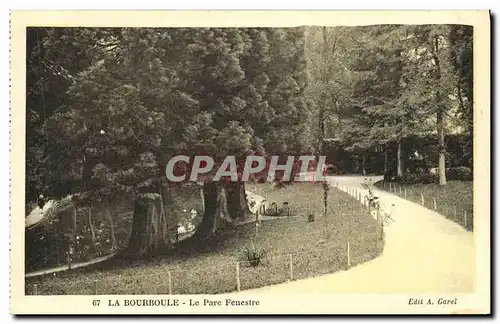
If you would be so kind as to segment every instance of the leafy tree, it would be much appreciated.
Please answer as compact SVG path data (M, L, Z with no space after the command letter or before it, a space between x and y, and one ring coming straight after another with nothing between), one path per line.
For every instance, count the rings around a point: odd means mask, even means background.
M318 138L324 138L362 156L362 166L368 151L378 151L384 146L386 170L388 151L397 146L397 170L400 177L404 171L404 140L411 136L426 136L433 133L437 135L440 151L441 177L444 182L444 162L446 156L443 137L447 132L455 132L457 124L452 117L453 111L460 118L472 122L463 112L468 100L464 90L457 92L457 79L462 80L463 88L473 89L465 80L471 80L468 65L470 58L470 30L463 26L458 27L439 25L406 26L381 25L377 26L320 28L308 28L308 64L311 80L308 89L310 101L318 120ZM461 60L456 53L464 53ZM460 72L463 78L457 77Z
M472 167L473 117L473 27L462 25L452 25L448 34L449 50L449 57L450 63L455 74L456 94L459 104L459 109L456 114L465 124L469 133L469 137L466 149L466 157L469 161L469 166Z
M171 156L185 152L195 155L207 154L220 162L226 155L234 155L240 159L252 152L300 152L307 144L307 107L302 97L305 86L305 69L302 40L304 32L296 29L278 30L254 29L188 28L172 29L126 28L97 33L95 29L84 28L79 30L58 31L62 40L71 40L86 52L92 52L91 58L71 73L71 81L58 108L44 124L45 137L54 139L47 152L52 165L66 166L58 173L53 172L53 178L77 184L64 187L60 195L74 191L90 191L96 196L110 197L114 194L129 193L134 195L136 203L132 233L127 254L138 256L170 247L168 206L169 188L175 184L165 182L164 172L166 163ZM243 183L230 184L205 182L204 187L205 215L193 239L204 239L247 212ZM164 211L157 202L162 199L167 206ZM53 46L64 49L65 41ZM162 211L154 214L151 208ZM278 139L268 134L279 134ZM61 60L63 66L68 62Z
M67 92L66 108L53 116L47 126L48 137L56 138L56 152L64 152L67 165L83 165L83 183L81 188L99 195L127 193L133 193L136 198L135 216L129 246L130 254L143 254L170 244L169 231L148 232L148 227L156 223L156 228L164 228L168 218L166 213L153 219L148 208L148 201L157 199L162 160L166 159L165 149L179 144L176 131L182 124L181 111L185 116L197 106L197 102L183 92L177 74L183 64L177 44L180 31L172 34L152 29L121 29L118 35L109 34L102 40L104 48L105 55L75 76L75 81Z

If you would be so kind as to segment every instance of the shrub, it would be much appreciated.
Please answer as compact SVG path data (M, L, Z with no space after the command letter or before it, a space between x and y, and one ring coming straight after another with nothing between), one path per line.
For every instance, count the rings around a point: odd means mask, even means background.
M406 173L401 180L401 183L406 184L413 184L420 183L421 179L420 175L413 173Z
M419 173L406 173L401 177L397 176L393 177L388 181L394 182L398 182L402 184L409 184L407 185L421 183L423 184L438 183L439 179L439 178L438 174L434 174L427 172L421 172Z
M314 222L315 221L315 217L314 214L309 214L308 217L308 222Z
M470 168L463 166L459 166L461 167L450 168L446 173L447 180L471 181L473 178L472 171Z
M244 262L249 264L250 266L255 267L261 264L266 255L266 251L264 249L256 247L254 243L252 242L251 246L247 246L243 252L243 254L240 258L240 261Z
M437 174L433 174L426 172L425 172L420 175L420 183L426 184L437 183L439 182L439 177Z
M339 168L336 166L332 164L330 164L328 165L326 170L327 174L339 174L340 172Z
M392 172L388 172L384 174L384 181L397 181L398 177L397 175Z

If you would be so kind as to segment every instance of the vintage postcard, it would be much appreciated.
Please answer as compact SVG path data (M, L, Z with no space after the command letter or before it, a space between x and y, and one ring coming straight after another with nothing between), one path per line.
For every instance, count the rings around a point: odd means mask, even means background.
M491 314L490 233L490 12L480 11L12 11L11 16L11 313L21 314Z

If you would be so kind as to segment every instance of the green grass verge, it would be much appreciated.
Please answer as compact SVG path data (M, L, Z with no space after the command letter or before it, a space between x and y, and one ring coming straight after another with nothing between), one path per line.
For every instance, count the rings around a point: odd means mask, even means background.
M352 197L334 188L329 189L327 218L323 218L323 190L320 184L297 183L278 190L267 184L256 185L257 193L266 197L268 202L280 204L284 201L290 202L293 217L262 221L257 235L254 223L246 224L225 233L223 237L191 250L185 250L150 261L124 267L105 270L77 271L26 279L26 294L32 294L36 283L38 294L48 295L67 294L93 294L96 286L98 294L168 294L169 274L174 294L217 294L236 290L236 265L245 249L253 244L259 249L264 249L266 256L260 266L252 267L246 262L241 262L239 271L241 290L250 289L290 280L290 254L292 259L294 280L334 272L346 268L347 260L346 248L349 241L351 267L378 257L383 248L383 239L377 239L377 223L368 213L366 208ZM312 212L316 215L316 222L308 222L307 215Z
M397 183L384 181L380 181L375 184L379 189L391 192L416 203L422 204L422 194L424 198L424 206L435 211L459 224L468 230L473 232L473 223L474 219L473 206L473 181L448 181L446 185L442 186L438 184L414 184L408 185Z

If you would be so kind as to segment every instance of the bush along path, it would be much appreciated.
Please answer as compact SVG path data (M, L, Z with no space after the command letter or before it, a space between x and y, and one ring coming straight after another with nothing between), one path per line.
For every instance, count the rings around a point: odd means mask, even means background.
M246 291L240 293L323 293L401 293L405 294L432 293L473 293L475 274L475 255L473 234L458 224L420 205L372 187L373 194L379 197L383 209L394 204L392 216L393 220L384 226L385 244L382 254L377 258L344 271L318 277ZM363 185L365 177L329 177L330 184L342 191L363 197L369 192ZM372 180L373 184L381 178Z

